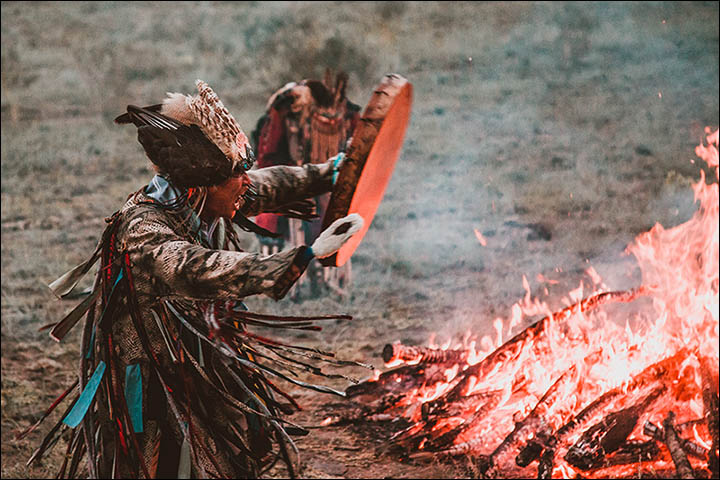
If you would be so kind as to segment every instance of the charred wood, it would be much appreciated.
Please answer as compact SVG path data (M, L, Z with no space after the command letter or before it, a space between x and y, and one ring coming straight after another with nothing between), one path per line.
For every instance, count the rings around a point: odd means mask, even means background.
M661 452L655 441L646 441L630 440L621 445L614 453L605 459L602 466L604 468L620 465L639 463L659 459Z
M564 444L566 439L585 426L594 418L595 418L617 398L647 386L667 376L672 377L681 361L687 356L688 352L685 348L674 355L647 367L624 385L608 391L592 402L555 432L552 436L546 432L540 432L531 440L515 459L519 466L526 466L542 455L545 455L545 463L552 463L546 455L555 455L558 446ZM684 423L683 428L690 428L699 420Z
M665 443L670 453L676 468L677 474L681 479L693 479L694 477L692 468L682 447L681 441L674 427L674 414L671 410L663 422L663 426L665 431Z
M621 395L630 393L646 386L666 376L671 376L681 361L688 354L687 350L683 349L674 355L647 367L624 386L618 387L606 392L588 405L578 414L571 419L553 435L547 438L545 448L553 447L564 444L566 439L583 427Z
M478 438L471 439L472 440L455 445L450 448L436 452L425 452L423 451L414 453L409 455L409 458L414 459L430 458L436 456L452 456L469 455L476 451L484 445L486 439ZM481 461L479 465L483 463Z
M679 438L682 449L689 455L702 459L707 460L709 451L696 443L688 439ZM658 441L665 442L665 432L663 427L656 425L649 421L647 421L643 428L643 433L648 436ZM680 428L676 427L676 433L679 433Z
M564 391L563 387L568 382L574 379L577 371L575 365L560 376L537 403L531 412L524 420L517 422L514 428L487 458L483 464L484 470L480 470L482 474L489 477L494 477L498 474L497 461L501 455L515 447L520 443L526 440L531 434L535 434L541 429L547 428L546 421L546 417Z
M517 465L521 467L526 467L533 461L541 457L546 447L554 446L556 442L552 435L552 431L548 429L541 429L536 434L534 438L523 447L515 459Z
M347 388L345 392L348 398L366 394L377 395L382 395L387 392L391 392L398 391L403 392L423 383L426 378L426 371L427 369L425 365L406 365L382 373L377 380L368 380L356 385L352 385Z
M446 417L460 415L470 410L477 411L481 409L487 410L487 405L491 404L490 409L494 408L502 395L502 390L489 390L470 395L463 397L455 402L449 403L444 401L443 397L422 404L421 409L423 419L426 420L432 416Z
M435 349L424 347L403 345L398 343L386 344L383 350L382 355L383 361L386 363L397 361L402 361L408 363L463 363L467 358L468 354L468 350L449 350Z
M521 467L526 467L533 461L537 459L542 455L545 448L543 442L536 440L532 440L526 444L526 445L515 458L516 464Z
M501 397L499 391L497 395L486 397L485 400L470 417L470 418L461 424L445 432L441 432L437 434L427 442L426 450L433 450L437 451L448 447L454 440L459 435L471 428L479 422L484 420L491 411L499 404ZM428 428L425 428L432 433L432 427Z
M538 466L537 479L548 479L552 478L552 473L554 466L555 447L551 447L546 449L542 453Z
M570 448L564 458L570 464L582 470L588 470L602 467L606 456L619 449L636 426L640 416L667 388L663 385L655 389L641 401L630 407L609 414L599 422L583 433L579 440Z
M588 477L578 476L574 478L600 478L623 479L643 479L674 478L675 470L671 463L669 469L667 460L661 456L658 460L639 463L622 464L596 469L591 471Z
M622 393L622 389L616 388L605 393L587 406L577 415L564 424L555 434L546 436L538 435L533 441L529 442L516 458L516 462L519 466L523 467L528 465L543 454L545 458L545 463L554 463L554 459L548 459L547 455L555 456L557 445L563 444L565 439L584 426L598 413ZM545 449L546 455L542 453Z

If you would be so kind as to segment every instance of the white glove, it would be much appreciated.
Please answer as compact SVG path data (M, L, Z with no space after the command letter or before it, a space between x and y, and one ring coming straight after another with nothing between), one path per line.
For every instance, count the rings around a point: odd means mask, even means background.
M326 258L337 252L354 234L361 230L364 223L363 219L357 212L337 220L321 233L311 247L314 255L318 258Z

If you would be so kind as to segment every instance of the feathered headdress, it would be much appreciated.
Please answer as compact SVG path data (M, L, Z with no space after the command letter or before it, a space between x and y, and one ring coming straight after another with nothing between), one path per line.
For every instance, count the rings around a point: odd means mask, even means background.
M182 188L218 185L230 177L250 169L254 161L254 155L246 136L235 119L225 107L213 90L203 81L197 79L196 84L199 93L194 96L172 93L160 104L142 108L131 105L127 106L127 113L116 118L115 122L120 124L133 123L138 127L138 138L151 161L170 177L174 184Z

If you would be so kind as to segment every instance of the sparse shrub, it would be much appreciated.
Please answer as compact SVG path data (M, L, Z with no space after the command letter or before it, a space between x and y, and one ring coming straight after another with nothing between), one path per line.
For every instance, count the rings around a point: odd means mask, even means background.
M376 6L377 13L384 19L389 20L394 20L404 15L407 9L407 2L401 1L390 1L386 2L381 2L378 4Z

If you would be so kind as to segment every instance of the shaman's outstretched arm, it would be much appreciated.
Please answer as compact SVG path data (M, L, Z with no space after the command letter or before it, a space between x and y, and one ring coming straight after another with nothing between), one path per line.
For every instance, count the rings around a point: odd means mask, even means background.
M249 217L268 211L275 211L278 207L331 191L332 187L333 161L320 164L307 164L299 167L283 166L270 167L249 171L248 174L257 193L257 198L248 205L243 207L243 214Z
M269 256L252 253L208 249L188 241L176 233L163 213L149 206L141 215L137 215L118 231L118 244L128 252L132 261L138 294L151 293L156 296L167 297L177 296L196 299L240 298L257 294L265 294L275 299L281 299L305 269L312 256L308 248L301 246Z

